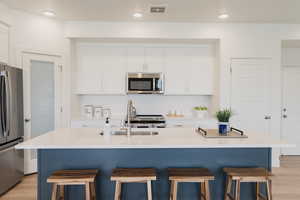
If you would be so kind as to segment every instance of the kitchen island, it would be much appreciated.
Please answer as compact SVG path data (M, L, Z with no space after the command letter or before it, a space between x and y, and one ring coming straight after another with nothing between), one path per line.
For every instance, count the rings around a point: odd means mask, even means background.
M38 149L38 200L49 199L51 194L51 185L46 183L46 179L53 171L63 169L98 169L102 172L97 178L96 190L98 199L108 200L113 199L115 185L110 180L111 171L115 168L139 168L152 167L157 169L158 175L158 180L153 182L153 199L161 200L165 200L169 199L169 184L166 169L170 167L203 167L208 168L215 174L216 180L211 183L211 192L213 200L219 200L223 199L225 183L225 176L221 169L225 167L263 167L271 170L271 149L278 147L288 147L289 145L283 142L261 134L245 133L250 137L242 138L206 139L198 133L192 128L174 128L156 129L151 131L158 131L159 135L137 136L113 135L110 139L100 135L101 129L79 128L81 129L62 129L52 132L46 134L25 142L17 146L18 149ZM134 200L146 199L146 188L145 184L138 184L132 183L124 186L123 191L123 199ZM179 185L178 199L191 200L198 199L199 185L195 183L185 183ZM73 200L83 199L84 191L80 186L72 186L67 189L66 194ZM242 184L241 191L241 199L246 200L253 199L254 192L254 186L247 184Z

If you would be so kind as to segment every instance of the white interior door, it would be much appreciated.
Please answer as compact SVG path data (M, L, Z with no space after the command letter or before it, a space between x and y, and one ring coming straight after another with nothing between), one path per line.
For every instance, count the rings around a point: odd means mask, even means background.
M283 67L283 99L282 122L282 138L292 144L296 144L298 146L295 148L282 148L282 155L300 155L300 132L299 134L300 126L300 95L299 91L300 79L300 67Z
M61 117L61 77L62 79L61 72L60 58L55 56L40 55L34 54L24 53L23 56L24 84L24 104L25 126L25 140L33 138L54 130L60 127ZM37 171L37 155L35 150L30 151L25 151L25 174L33 173Z
M231 108L235 115L232 118L232 125L236 127L249 132L264 133L269 133L270 129L270 123L271 119L270 110L270 94L271 88L270 79L271 71L270 64L270 59L232 59L231 64L231 72L232 76L231 87Z

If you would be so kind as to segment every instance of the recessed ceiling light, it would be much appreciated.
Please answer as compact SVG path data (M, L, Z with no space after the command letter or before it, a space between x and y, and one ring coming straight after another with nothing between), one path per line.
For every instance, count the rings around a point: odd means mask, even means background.
M43 11L43 13L45 16L52 17L56 16L57 15L53 12L55 11L47 10L45 11Z
M139 18L143 17L143 14L138 12L136 13L134 13L133 16L135 18Z
M229 15L225 13L223 14L221 14L217 17L220 19L225 19L229 18Z

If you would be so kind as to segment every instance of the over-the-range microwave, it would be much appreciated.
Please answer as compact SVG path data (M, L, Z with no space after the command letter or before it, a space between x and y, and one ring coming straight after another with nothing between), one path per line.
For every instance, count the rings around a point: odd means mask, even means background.
M127 94L163 94L164 92L164 77L162 73L127 73L126 84L127 82L126 88L127 86Z

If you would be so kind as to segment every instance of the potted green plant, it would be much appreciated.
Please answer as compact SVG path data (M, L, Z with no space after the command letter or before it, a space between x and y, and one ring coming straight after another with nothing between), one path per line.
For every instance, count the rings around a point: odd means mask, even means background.
M220 110L216 112L216 116L218 120L219 124L218 123L219 134L227 134L230 130L230 126L229 121L232 116L232 111L229 109L222 109L224 110Z
M202 119L205 118L206 114L207 115L208 108L205 106L197 106L192 110L194 110L194 114L196 118Z

